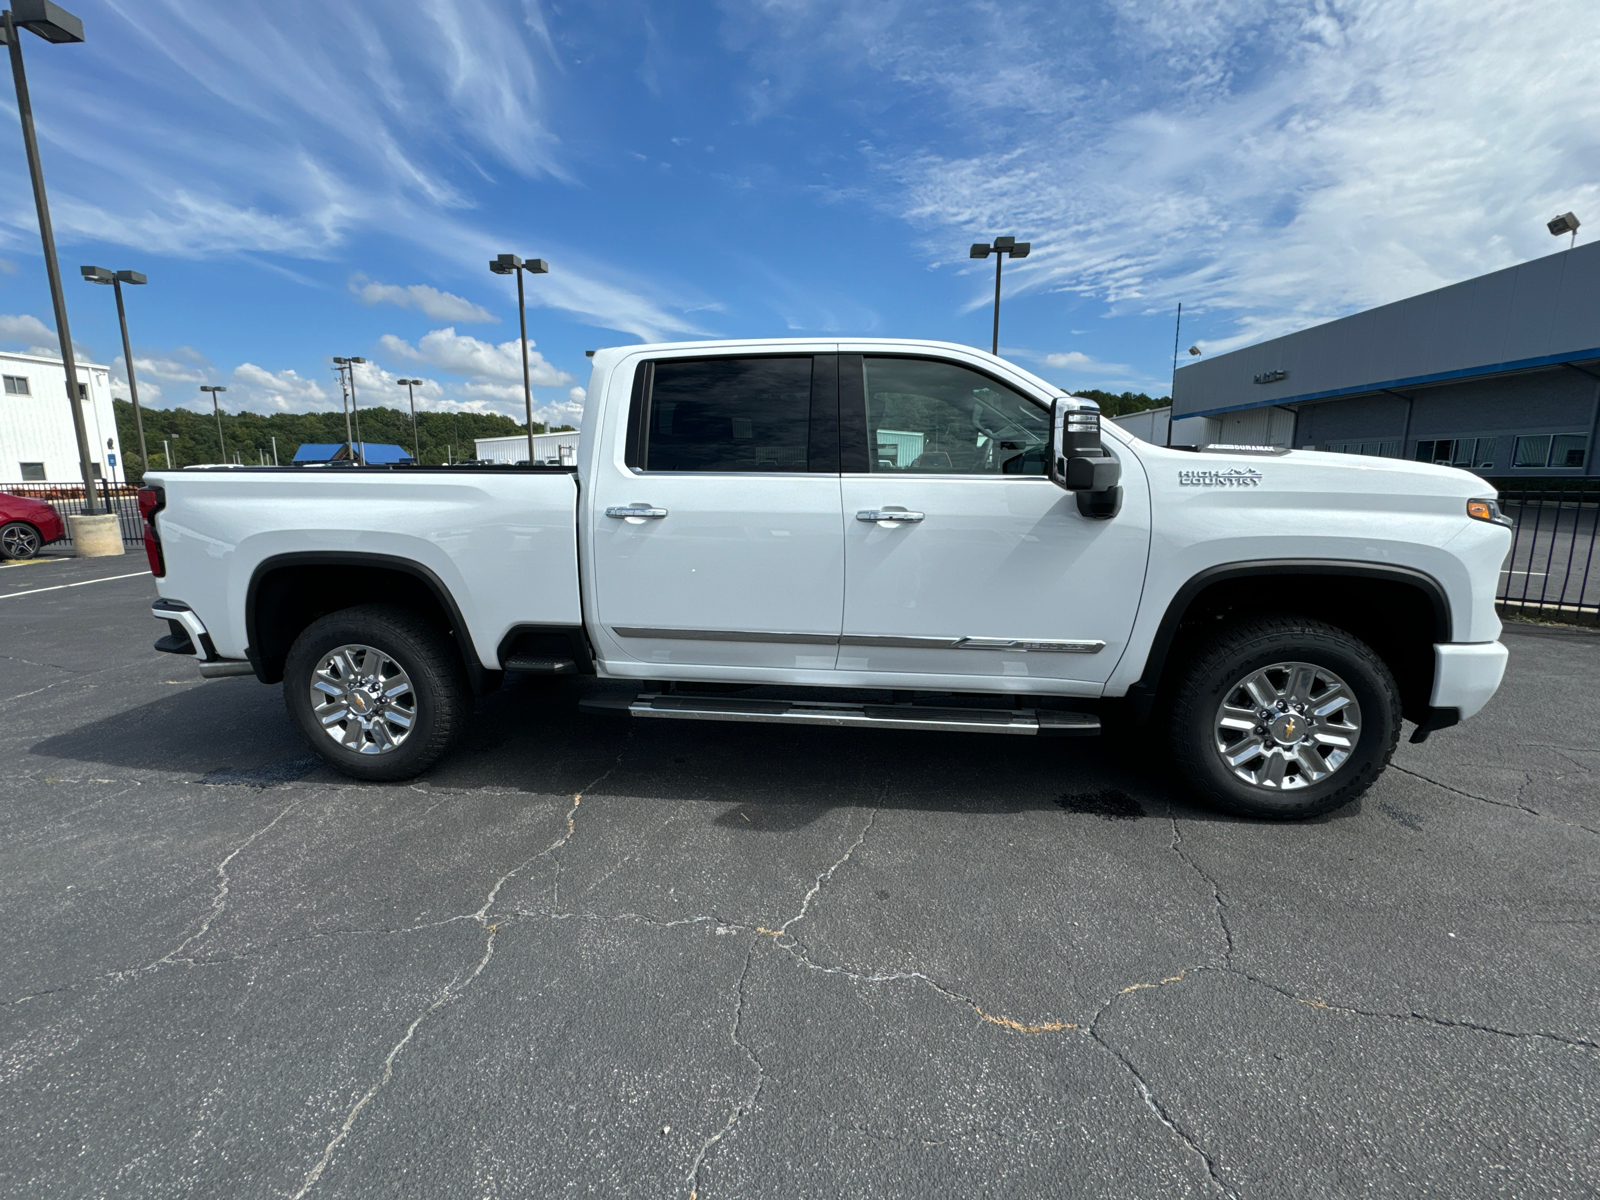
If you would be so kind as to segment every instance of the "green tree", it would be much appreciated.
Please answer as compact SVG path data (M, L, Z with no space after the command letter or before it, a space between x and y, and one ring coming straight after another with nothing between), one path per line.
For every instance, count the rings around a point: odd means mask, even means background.
M247 465L272 464L274 436L279 464L287 464L304 443L345 443L345 418L342 411L300 414L223 413L221 420L227 455L225 460L219 447L215 416L182 408L161 409L142 408L151 468L165 468L169 449L174 468L237 460ZM509 436L525 432L525 425L502 415L469 413L418 412L417 431L422 464L434 465L473 456L476 438ZM366 442L395 444L412 449L412 426L409 412L385 407L363 407L360 411L361 435ZM137 462L138 439L131 402L116 400L114 405L128 479L135 484L142 480L143 465ZM534 422L534 433L547 432L545 424ZM564 424L550 431L566 431L573 427Z
M1170 397L1152 397L1146 394L1131 392L1113 393L1091 388L1070 389L1071 395L1095 400L1100 406L1103 415L1109 418L1170 405Z

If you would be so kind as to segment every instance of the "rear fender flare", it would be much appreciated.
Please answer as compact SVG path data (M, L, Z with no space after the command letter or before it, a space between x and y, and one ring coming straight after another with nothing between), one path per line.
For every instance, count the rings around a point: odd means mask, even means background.
M288 567L329 566L373 567L405 573L419 580L432 594L445 614L475 694L482 695L498 686L503 673L483 666L460 608L450 590L431 569L412 560L385 554L339 551L312 551L277 554L264 559L253 570L246 594L245 615L247 645L245 653L260 680L267 684L281 681L281 669L263 659L258 626L259 589L262 581L276 571Z

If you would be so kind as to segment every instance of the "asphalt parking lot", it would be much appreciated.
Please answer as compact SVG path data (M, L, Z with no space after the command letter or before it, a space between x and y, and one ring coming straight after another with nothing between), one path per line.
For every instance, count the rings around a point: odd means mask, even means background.
M1600 783L1600 634L1514 626L1508 683L1479 719L1411 747L1359 804L1307 825L1250 824L1189 806L1138 745L623 720L576 713L577 683L515 682L482 703L465 749L413 785L357 785L318 766L288 725L279 689L236 678L201 683L191 664L152 652L154 583L135 557L0 568L0 1001L0 1191L15 1196L1124 1196L1593 1196L1600 1187Z

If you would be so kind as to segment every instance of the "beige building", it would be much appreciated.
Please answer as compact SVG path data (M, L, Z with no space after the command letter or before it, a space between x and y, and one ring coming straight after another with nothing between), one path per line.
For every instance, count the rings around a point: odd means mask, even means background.
M0 351L0 484L22 482L82 482L73 421L66 391L65 370L59 358ZM108 366L79 361L77 368L87 434L96 476L119 482L125 480L124 460L114 416Z

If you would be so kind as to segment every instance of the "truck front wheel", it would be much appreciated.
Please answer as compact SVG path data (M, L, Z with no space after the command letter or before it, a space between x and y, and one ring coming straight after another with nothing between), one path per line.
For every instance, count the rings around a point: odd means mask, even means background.
M1401 731L1398 687L1385 663L1361 640L1320 621L1290 617L1264 617L1240 622L1197 651L1179 676L1170 712L1170 738L1174 759L1185 780L1211 804L1242 815L1283 819L1301 819L1332 811L1363 793L1386 767Z
M289 715L315 752L338 771L364 781L395 781L417 776L444 755L464 729L470 716L471 694L461 661L444 633L412 611L395 606L364 605L326 615L313 622L296 638L285 661L284 690Z

